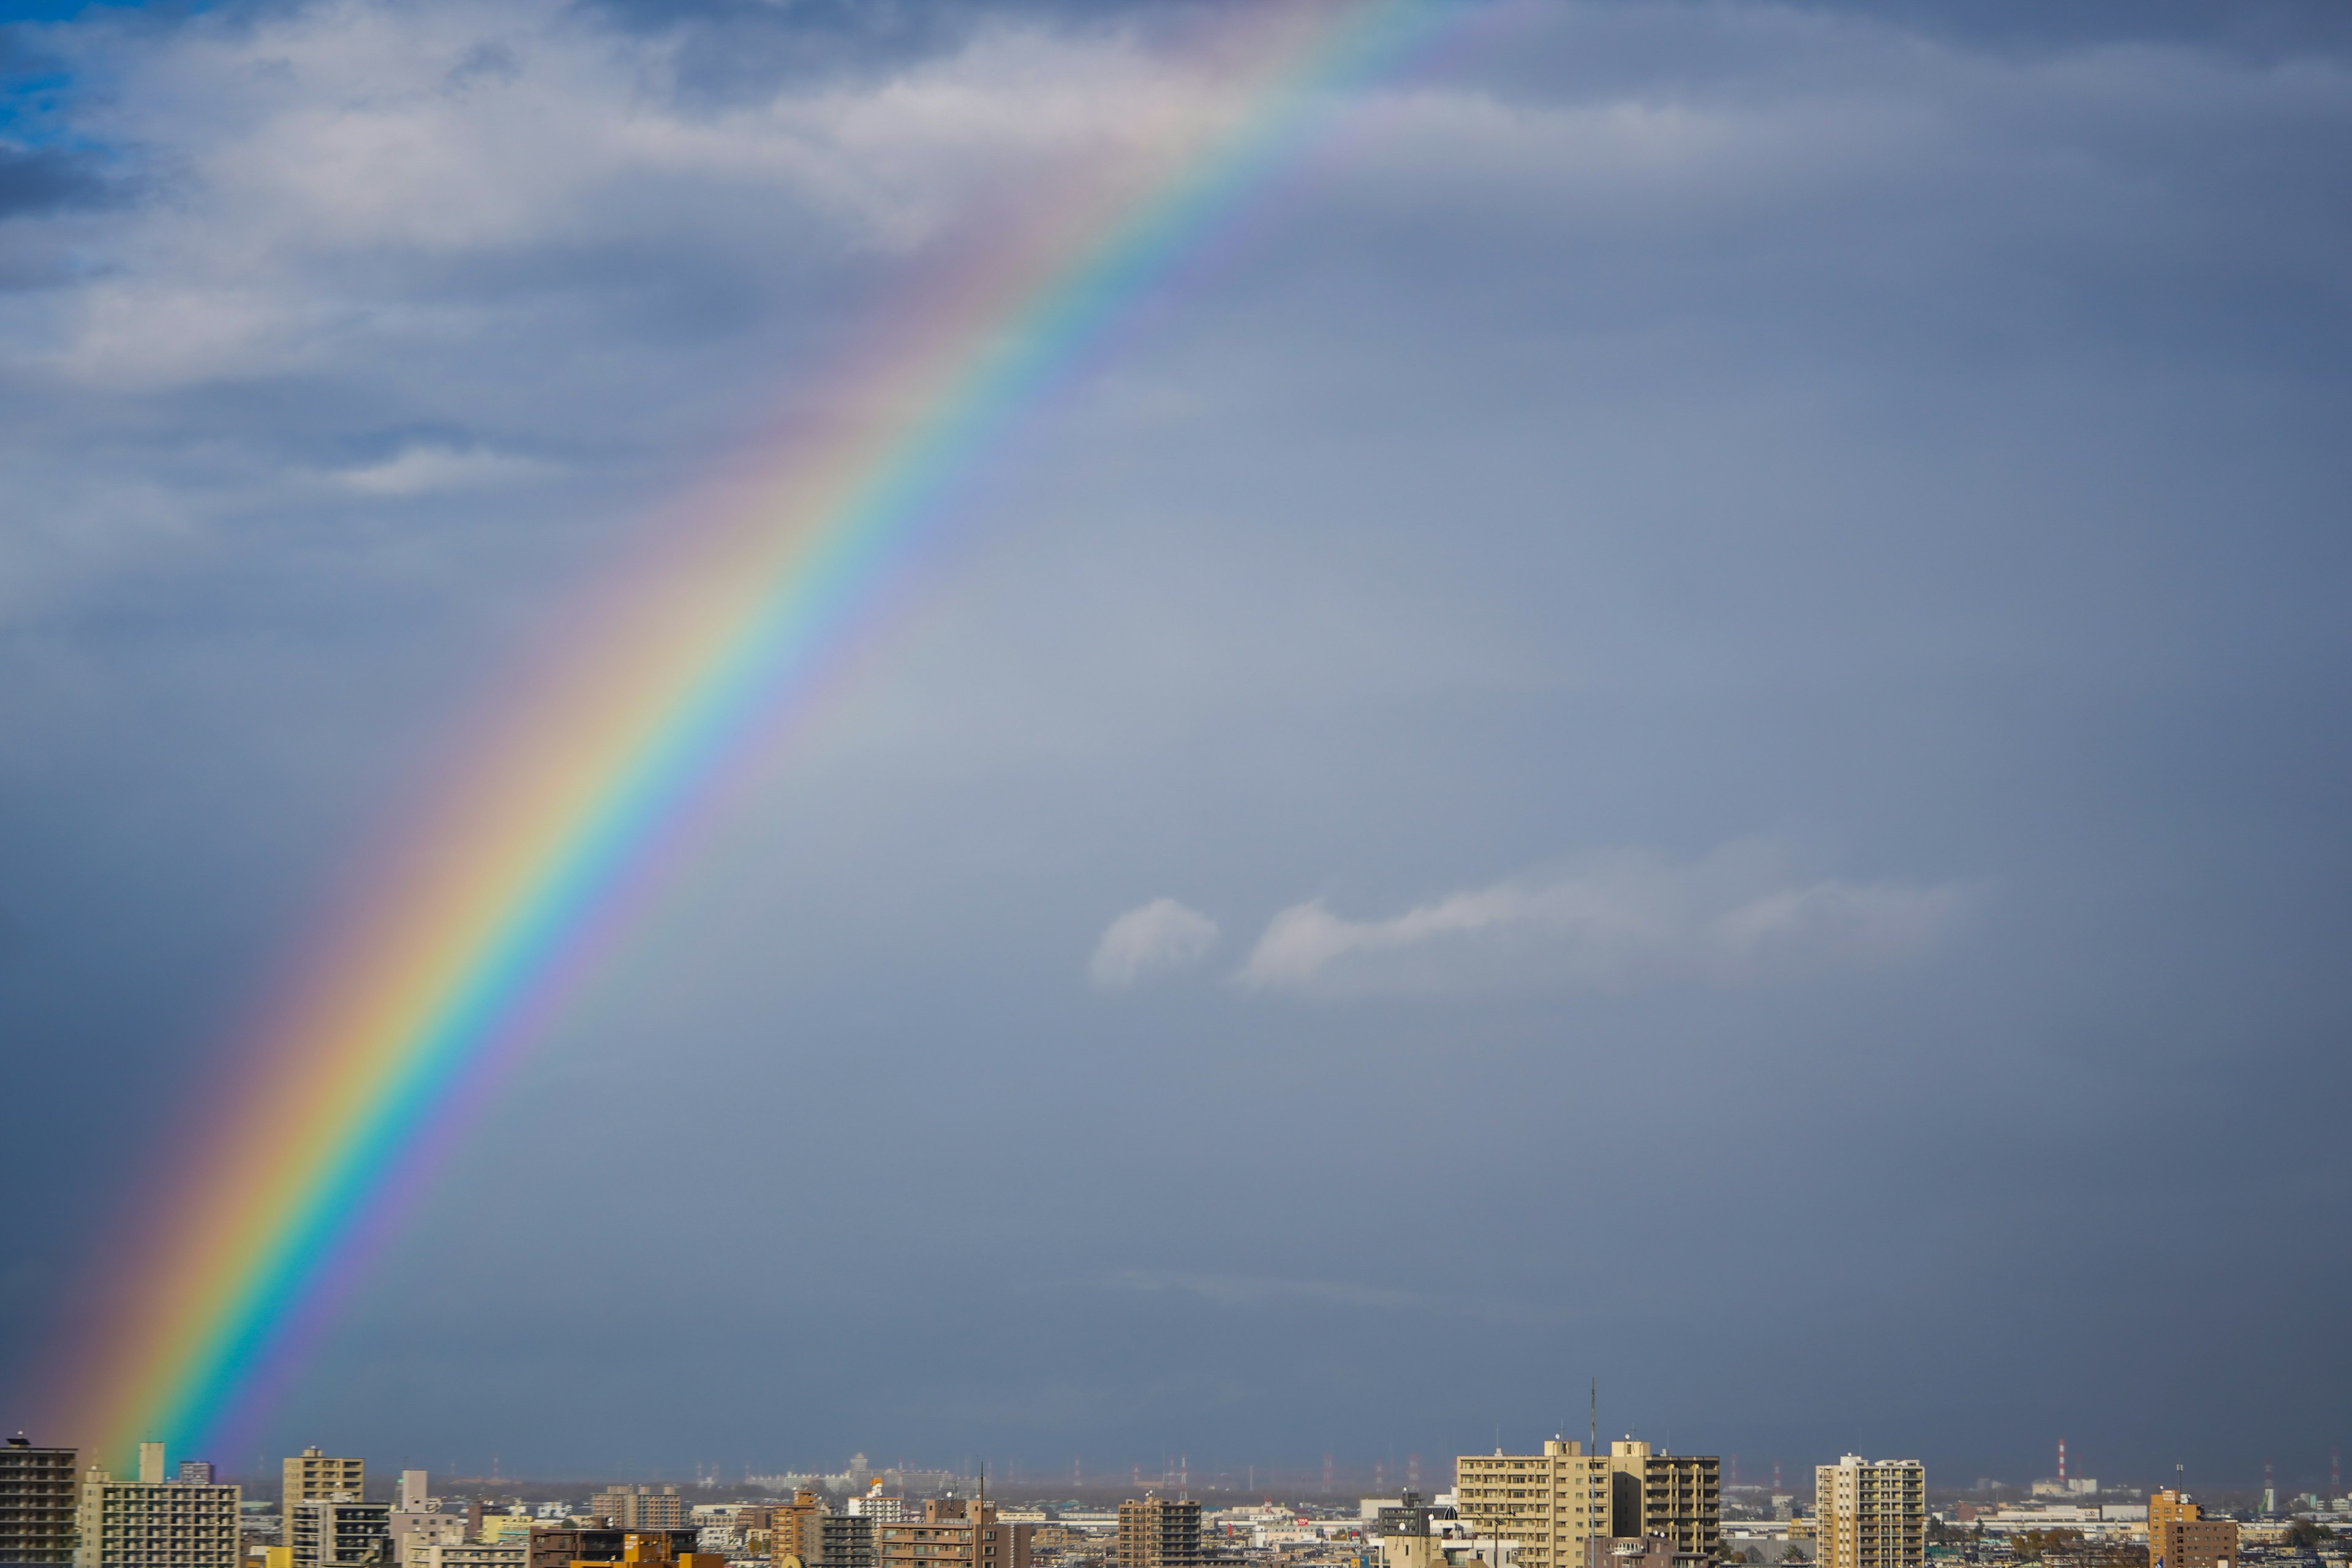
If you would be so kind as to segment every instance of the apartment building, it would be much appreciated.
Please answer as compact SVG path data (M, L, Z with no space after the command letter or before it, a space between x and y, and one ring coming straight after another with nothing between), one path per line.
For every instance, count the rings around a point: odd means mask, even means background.
M1144 1499L1123 1500L1118 1510L1115 1568L1197 1568L1202 1560L1201 1505L1197 1500L1162 1499L1148 1494Z
M878 1568L877 1519L860 1513L826 1514L819 1520L820 1545L812 1568Z
M2150 1568L2229 1568L2239 1561L2239 1529L2234 1520L2207 1518L2187 1493L2168 1489L2151 1493L2148 1505L2147 1539Z
M1849 1453L1833 1465L1817 1466L1815 1515L1821 1568L1925 1568L1927 1510L1924 1467L1916 1460L1866 1461Z
M384 1503L369 1503L348 1495L295 1500L283 1521L283 1542L289 1551L289 1568L351 1568L354 1565L394 1562L391 1536L391 1507Z
M1610 1458L1612 1503L1609 1536L1620 1540L1664 1539L1679 1553L1713 1556L1720 1542L1720 1459L1715 1457L1673 1455L1654 1451L1649 1444L1630 1439L1612 1443Z
M1456 1509L1469 1533L1517 1542L1518 1568L1583 1568L1591 1539L1663 1537L1682 1553L1714 1553L1720 1540L1720 1463L1715 1457L1669 1455L1631 1437L1610 1444L1608 1453L1589 1452L1581 1441L1547 1440L1539 1455L1460 1456L1456 1461Z
M0 1564L66 1563L73 1561L78 1502L75 1473L77 1451L69 1447L41 1447L20 1434L0 1447Z
M812 1566L821 1560L824 1547L823 1525L832 1511L812 1489L797 1489L792 1502L774 1505L769 1510L771 1559L775 1568L788 1568L787 1560Z
M675 1485L659 1487L638 1485L614 1487L593 1495L589 1505L589 1514L604 1518L612 1527L625 1531L652 1532L686 1529L690 1523L688 1505Z
M285 1458L281 1465L281 1518L290 1521L297 1503L302 1500L347 1499L356 1501L365 1498L365 1466L361 1458L324 1456L317 1446L307 1447L300 1456Z
M927 1500L918 1519L877 1522L877 1568L1029 1568L1034 1523L1000 1521L994 1506L984 1500L950 1498Z
M139 1481L118 1481L102 1467L85 1470L77 1502L75 1563L81 1568L237 1568L241 1549L239 1536L240 1489L234 1485L188 1484L164 1479L163 1445L153 1443L141 1445Z

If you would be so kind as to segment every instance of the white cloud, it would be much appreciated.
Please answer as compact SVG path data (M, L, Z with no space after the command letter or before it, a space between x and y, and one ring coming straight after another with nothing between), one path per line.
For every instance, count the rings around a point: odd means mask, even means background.
M1207 955L1219 935L1218 926L1205 915L1172 900L1161 897L1114 919L1102 934L1090 962L1089 973L1096 986L1107 990L1125 988L1144 980L1195 964Z
M550 464L476 447L420 445L405 448L387 461L341 473L339 477L347 487L365 494L402 497L437 491L481 488L539 478L554 471Z
M1966 905L1967 890L1954 884L1860 883L1796 877L1782 850L1753 843L1730 846L1699 861L1676 865L1643 850L1619 850L1547 875L1533 874L1445 897L1385 919L1353 920L1334 913L1319 900L1287 908L1274 917L1235 978L1246 988L1327 995L1480 991L1552 987L1613 990L1678 980L1733 984L1822 969L1885 963L1927 950L1947 935Z

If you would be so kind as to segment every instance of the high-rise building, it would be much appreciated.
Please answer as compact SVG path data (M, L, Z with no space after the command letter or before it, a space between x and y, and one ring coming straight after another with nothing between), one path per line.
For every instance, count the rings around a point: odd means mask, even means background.
M1519 1568L1581 1568L1592 1538L1664 1537L1684 1553L1714 1553L1720 1540L1720 1461L1715 1457L1669 1455L1631 1438L1612 1443L1609 1453L1587 1452L1583 1442L1555 1438L1538 1455L1461 1456L1456 1462L1456 1508L1471 1534L1517 1541Z
M688 1505L675 1485L659 1487L638 1485L609 1488L591 1498L589 1513L605 1518L612 1527L627 1531L668 1531L688 1527Z
M1197 1568L1202 1557L1201 1505L1197 1500L1169 1500L1148 1494L1144 1499L1124 1500L1119 1507L1115 1568Z
M174 1479L181 1484L207 1486L216 1484L215 1468L212 1462L199 1459L182 1459L177 1466Z
M994 1506L982 1500L950 1497L925 1500L920 1518L879 1523L877 1555L880 1568L1028 1568L1034 1524L999 1521Z
M1612 1495L1609 1536L1619 1539L1664 1538L1684 1554L1715 1554L1720 1540L1720 1460L1717 1457L1683 1456L1653 1451L1650 1444L1628 1438L1612 1443L1609 1458Z
M788 1560L807 1568L819 1561L823 1552L823 1522L831 1511L813 1489L800 1489L791 1502L772 1505L769 1511L771 1560L775 1568L789 1568Z
M116 1481L105 1468L94 1466L86 1470L79 1490L75 1562L81 1568L236 1568L241 1552L239 1536L240 1489L234 1485L203 1485L164 1480L163 1444L142 1444L142 1481Z
M72 1447L37 1447L21 1433L0 1447L0 1563L64 1563L73 1561L77 1507L74 1470L77 1454Z
M2206 1518L2186 1492L2168 1489L2151 1493L2148 1507L2147 1536L2150 1568L2230 1568L2239 1561L2239 1528L2233 1520Z
M281 1466L281 1517L290 1522L296 1504L301 1500L347 1499L356 1501L363 1500L365 1489L364 1462L361 1458L325 1457L316 1446L307 1447L300 1456L285 1458Z
M399 1474L394 1507L400 1511L419 1513L429 1511L431 1502L428 1473L425 1469L404 1468Z
M283 1542L289 1550L289 1568L344 1568L385 1561L392 1553L389 1504L362 1502L349 1496L297 1500L283 1520Z
M1818 1535L1818 1560L1822 1568L1925 1568L1927 1505L1923 1466L1916 1460L1867 1461L1849 1453L1834 1465L1817 1466L1815 1515Z

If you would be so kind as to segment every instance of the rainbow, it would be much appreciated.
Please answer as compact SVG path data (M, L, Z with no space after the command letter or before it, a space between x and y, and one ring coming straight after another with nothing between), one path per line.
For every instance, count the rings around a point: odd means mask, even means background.
M41 1401L47 1426L102 1458L155 1437L184 1454L238 1439L258 1418L484 1095L631 922L698 835L840 669L958 479L1119 316L1288 157L1340 91L1389 67L1470 0L1319 0L1245 7L1218 58L1243 60L1227 124L1200 143L1168 150L1144 177L1084 179L962 257L829 384L826 412L673 517L579 618L586 631L489 701L447 789L388 838L394 849L361 869L337 919L289 966L294 979L264 1012L232 1086L170 1159L165 1196L110 1245L115 1257Z

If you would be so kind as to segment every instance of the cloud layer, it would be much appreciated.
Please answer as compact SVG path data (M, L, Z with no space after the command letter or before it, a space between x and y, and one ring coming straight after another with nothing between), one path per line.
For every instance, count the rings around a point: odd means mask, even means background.
M1530 875L1452 894L1391 917L1359 921L1335 914L1320 900L1291 906L1274 917L1236 977L1244 987L1318 994L1445 994L1543 987L1613 990L1680 980L1733 984L1840 967L1878 965L1923 952L1949 932L1967 899L1960 886L1789 879L1784 855L1767 847L1743 844L1685 865L1629 848L1546 875Z

